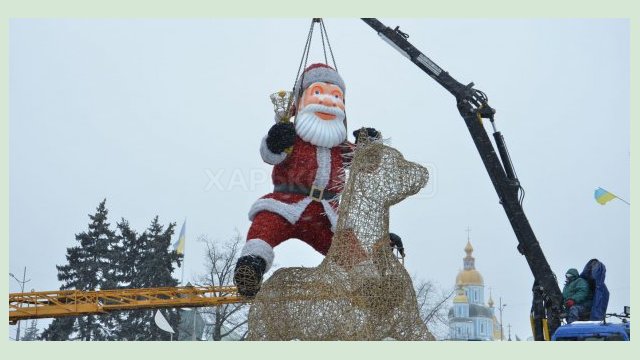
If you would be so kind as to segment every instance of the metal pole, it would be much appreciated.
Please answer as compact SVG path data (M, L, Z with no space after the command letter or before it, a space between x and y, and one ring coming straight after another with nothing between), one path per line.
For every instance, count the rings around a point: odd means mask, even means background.
M199 309L195 308L192 310L194 311L193 316L193 328L192 337L192 341L196 341L196 317L198 313L197 314L197 310Z
M185 243L183 247L183 253L182 251L183 257L182 261L183 260L181 272L181 276L180 285L184 285L184 272L185 268L186 252L185 253L186 247L186 217L183 223L183 228L185 228ZM181 232L182 234L182 229Z
M500 323L500 340L502 341L504 340L503 331L503 319L502 315L504 307L508 306L507 305L506 303L504 304L502 304L501 297L499 299Z
M185 268L184 253L183 255L183 259L181 275L181 279L180 284L183 285L184 285L184 266Z
M11 273L8 274L17 281L21 286L21 293L24 293L24 285L25 283L30 281L32 279L26 280L25 281L26 275L26 265L24 268L23 274L22 281L15 277L15 275ZM15 341L20 341L20 321L17 321L17 328L16 337Z

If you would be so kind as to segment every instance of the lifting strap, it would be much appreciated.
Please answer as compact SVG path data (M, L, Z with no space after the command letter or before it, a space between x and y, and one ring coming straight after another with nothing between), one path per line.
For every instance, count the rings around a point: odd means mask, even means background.
M319 24L320 34L323 50L325 65L330 66L328 61L327 52L327 46L333 64L333 68L338 72L338 69L332 49L324 23L322 18L313 18L310 27L303 51L299 66L292 89L292 94L295 94L295 86L299 78L302 76L301 83L304 76L304 71L307 67L309 54L311 47L314 30L316 24ZM298 89L299 92L297 97L301 96L302 89ZM292 98L296 98L296 96L292 96ZM287 108L291 109L291 105Z

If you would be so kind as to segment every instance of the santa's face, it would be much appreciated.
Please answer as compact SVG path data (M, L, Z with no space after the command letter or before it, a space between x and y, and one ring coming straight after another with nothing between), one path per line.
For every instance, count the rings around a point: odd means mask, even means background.
M296 119L295 124L297 133L302 139L315 145L330 148L340 144L346 140L346 128L344 124L345 114L345 109L342 90L337 86L327 83L317 82L310 85L303 93L298 106L299 110Z

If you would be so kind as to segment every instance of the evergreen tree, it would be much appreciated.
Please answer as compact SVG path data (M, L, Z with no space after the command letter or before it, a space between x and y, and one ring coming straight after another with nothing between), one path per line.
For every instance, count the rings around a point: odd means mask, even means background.
M107 220L106 198L99 205L94 215L89 215L90 221L89 230L76 235L79 246L68 248L66 257L67 265L57 265L58 279L64 283L60 289L65 290L72 289L88 291L113 288L117 286L116 272L112 264L115 255L113 250L117 247L117 239L114 232L110 229ZM97 316L92 315L79 317L55 319L43 333L42 337L47 340L107 340L112 339L111 331L112 324Z
M133 288L166 287L173 287L178 285L178 280L172 277L172 273L175 269L174 264L180 265L182 256L171 248L171 238L174 233L175 223L170 223L165 230L156 216L147 230L137 237L130 229L123 225L120 229L123 247L127 247L124 258L131 271L124 273L123 283ZM118 337L123 340L169 340L172 335L156 327L154 319L156 310L131 310L123 313ZM177 309L167 309L162 312L174 330L178 332L179 314ZM173 337L177 339L178 333Z
M20 339L20 341L34 341L38 340L38 335L37 320L33 319L27 328L24 334Z
M138 253L140 249L137 244L138 236L136 232L130 227L129 222L122 217L120 221L116 223L117 229L115 240L112 245L109 253L110 264L109 275L104 284L104 289L133 288L136 286L130 282L134 277L137 265L134 260L139 257ZM120 312L109 312L100 316L100 320L103 325L103 329L107 330L110 339L117 340L130 340L125 338L120 338L123 332L122 328L128 324L127 319L128 311L122 311Z
M156 216L147 230L141 235L140 244L145 248L144 255L140 260L140 266L137 270L137 276L140 287L151 287L174 286L178 286L178 280L172 277L172 273L175 268L174 263L180 267L182 256L171 248L171 241L176 224L171 222L165 230L158 220L158 216Z
M131 228L128 221L123 218L117 225L118 230L119 256L116 266L118 270L117 277L120 288L135 288L140 286L136 276L141 262L144 246L141 242L141 238L137 232Z
M133 230L124 218L117 224L121 250L121 261L118 265L120 287L125 288L140 288L142 283L137 275L139 269L141 265L145 245L141 242L145 239ZM116 313L118 324L117 336L119 340L127 340L131 341L140 340L145 340L145 329L149 326L143 322L145 312L140 310L130 310Z
M117 233L110 229L110 225L107 221L106 199L99 204L95 215L90 215L89 230L76 235L79 245L67 249L67 265L57 265L58 279L63 282L61 290L75 289L86 291L127 288L169 287L178 286L178 281L171 276L176 263L179 267L182 256L169 247L176 223L169 224L166 229L159 223L157 215L147 230L141 234L136 233L124 218L117 225ZM135 310L101 315L56 318L39 338L47 340L169 340L171 335L157 328L154 321L155 310ZM177 309L172 309L164 312L173 329L178 330L179 316Z
M51 324L46 328L40 336L40 340L57 341L61 341L70 340L72 335L74 331L74 326L76 321L76 317L63 317L59 318L55 318Z

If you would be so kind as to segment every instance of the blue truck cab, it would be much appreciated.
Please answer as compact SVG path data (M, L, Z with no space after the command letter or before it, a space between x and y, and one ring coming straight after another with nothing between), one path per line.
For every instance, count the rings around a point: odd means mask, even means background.
M608 323L604 321L575 321L575 322L561 326L556 330L552 337L552 341L630 341L630 322L614 323Z

